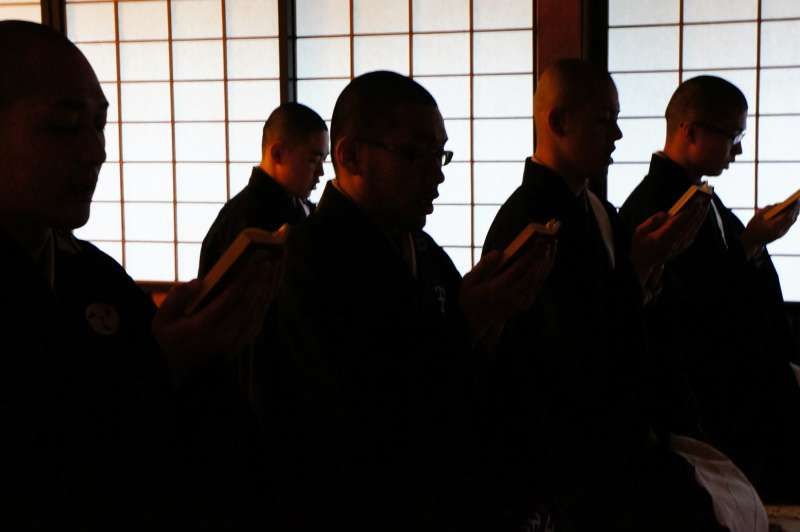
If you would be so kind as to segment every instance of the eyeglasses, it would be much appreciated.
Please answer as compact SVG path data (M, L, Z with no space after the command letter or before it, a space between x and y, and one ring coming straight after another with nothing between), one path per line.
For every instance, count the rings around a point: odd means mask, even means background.
M695 122L695 124L703 128L718 134L726 138L730 141L732 145L740 144L745 134L745 130L742 130L734 132L727 131L714 125L702 122Z
M436 149L431 150L419 149L409 146L396 146L373 140L364 139L360 139L360 142L380 148L392 153L400 155L412 164L416 164L435 161L441 166L445 166L451 162L453 158L453 152L448 150Z

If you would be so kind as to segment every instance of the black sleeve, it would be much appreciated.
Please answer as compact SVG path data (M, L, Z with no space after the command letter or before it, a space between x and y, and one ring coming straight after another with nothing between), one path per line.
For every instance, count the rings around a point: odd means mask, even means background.
M218 261L225 249L224 240L224 235L221 228L215 223L211 228L202 243L198 269L198 278L202 278L210 271L214 264Z

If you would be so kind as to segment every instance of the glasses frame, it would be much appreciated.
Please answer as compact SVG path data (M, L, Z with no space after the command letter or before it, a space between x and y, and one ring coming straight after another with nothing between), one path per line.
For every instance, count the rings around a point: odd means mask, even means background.
M452 151L439 149L425 153L418 150L414 150L408 147L401 147L390 144L384 142L371 139L359 139L359 142L377 147L385 150L391 153L395 153L401 156L414 166L422 161L431 160L438 160L440 168L446 166L452 161L454 153Z
M732 133L712 124L704 122L692 122L698 126L718 134L728 139L734 146L741 143L746 132L746 130L741 130Z

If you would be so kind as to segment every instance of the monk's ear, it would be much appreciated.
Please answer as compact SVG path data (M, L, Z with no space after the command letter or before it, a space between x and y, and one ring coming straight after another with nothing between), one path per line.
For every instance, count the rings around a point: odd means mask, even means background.
M567 115L566 111L558 107L553 107L547 115L548 126L551 131L558 136L565 136L567 129Z
M281 142L276 142L267 147L270 157L275 164L282 164L284 160L286 152L285 145Z
M337 141L333 149L333 156L339 168L344 169L349 175L358 175L362 174L362 162L359 148L360 144L356 139L350 136L344 136Z

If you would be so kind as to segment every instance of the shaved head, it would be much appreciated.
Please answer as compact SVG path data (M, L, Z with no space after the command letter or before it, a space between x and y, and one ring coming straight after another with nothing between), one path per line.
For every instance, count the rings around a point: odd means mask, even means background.
M604 91L612 81L608 72L586 61L575 59L565 59L556 62L547 68L541 75L537 83L534 100L535 122L544 124L547 115L554 109L572 109L585 103L600 92ZM537 134L543 133L537 126Z
M263 126L262 139L262 151L269 145L279 141L283 141L293 145L305 141L311 133L327 132L328 128L324 120L312 109L302 104L295 102L285 102L275 109L270 115Z
M259 166L291 195L298 198L307 198L318 183L320 177L324 174L323 163L329 152L329 140L326 122L314 111L305 105L294 102L287 102L282 104L271 113L264 125L262 136L262 160Z
M617 125L619 103L616 88L608 73L595 65L581 60L567 59L556 62L544 71L538 81L534 103L534 117L536 132L536 159L563 176L574 190L582 188L587 180L602 176L611 162L611 155L615 148L615 142L621 138L622 134Z
M374 137L381 134L385 128L405 117L398 117L397 113L407 105L414 105L437 108L437 103L431 94L416 81L406 76L391 71L374 71L356 77L349 83L338 97L334 108L331 127L331 143L333 147L343 136L364 137ZM338 164L334 157L334 168Z
M4 75L0 78L0 222L8 231L10 225L20 226L16 230L40 233L49 228L73 229L86 223L100 168L106 157L104 132L108 103L89 63L77 47L55 30L34 23L18 21L1 21L0 26L0 67Z
M703 176L718 176L742 153L741 140L747 126L747 102L745 96L735 85L720 77L704 75L689 79L680 84L670 99L665 114L667 129L664 153L688 172L691 178L698 181Z
M63 78L69 71L90 71L94 82L97 82L88 62L78 48L63 35L52 29L42 25L24 21L0 21L0 68L4 74L0 79L0 107L6 106L18 99L48 91L54 80Z
M669 102L665 114L667 121L667 133L668 137L678 130L681 123L690 122L698 122L719 123L746 112L748 108L747 100L743 94L736 86L724 79L714 76L699 76L683 82L674 93Z
M417 230L424 226L427 215L433 213L433 202L438 195L438 186L444 179L442 168L442 155L447 138L443 119L433 96L418 82L404 75L387 71L374 71L355 77L344 89L338 98L333 112L331 136L337 182L345 193L369 216L388 233Z

